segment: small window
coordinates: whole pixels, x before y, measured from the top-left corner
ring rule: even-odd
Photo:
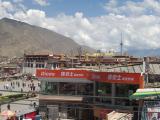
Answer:
[[[38,64],[36,64],[36,68],[38,68]]]
[[[31,62],[30,67],[34,68],[33,67],[33,64]]]

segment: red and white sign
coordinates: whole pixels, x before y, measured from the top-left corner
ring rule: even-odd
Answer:
[[[36,76],[40,78],[82,78],[94,81],[104,82],[113,83],[130,84],[143,84],[143,78],[140,73],[127,73],[105,72],[95,72],[83,70],[52,70],[42,69],[38,69],[36,72]]]
[[[38,69],[36,72],[36,76],[40,78],[87,78],[88,75],[88,71],[82,70],[50,70],[42,69]]]
[[[92,72],[90,75],[90,79],[93,80],[101,82],[116,83],[132,84],[140,84],[140,82],[142,79],[142,78],[141,74],[137,73],[120,73],[116,72],[118,73],[114,72]]]

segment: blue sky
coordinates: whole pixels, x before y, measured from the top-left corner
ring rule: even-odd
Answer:
[[[110,0],[43,0],[45,1],[49,4],[45,6],[42,6],[36,3],[35,1],[31,0],[24,0],[24,5],[31,9],[32,8],[39,9],[45,11],[47,15],[51,17],[54,16],[59,15],[57,14],[63,13],[67,15],[72,15],[76,13],[77,12],[83,12],[83,14],[87,17],[91,17],[100,16],[105,14],[108,12],[104,9],[104,5],[108,2],[110,2]],[[127,1],[125,0],[119,0],[118,3],[118,5],[121,5],[125,3]],[[141,0],[133,0],[131,1],[138,2],[143,1]]]
[[[45,0],[50,4],[47,6],[41,6],[35,3],[34,1],[30,0],[25,0],[24,3],[28,8],[34,8],[44,10],[47,14],[49,16],[55,16],[61,13],[65,13],[67,15],[72,15],[76,13],[77,12],[83,12],[85,16],[93,17],[94,16],[98,16],[106,13],[106,12],[103,7],[103,6],[106,2],[106,0]]]
[[[69,37],[79,44],[88,46],[96,49],[100,49],[104,51],[114,50],[115,51],[120,51],[120,45],[119,47],[121,33],[123,33],[124,50],[137,49],[135,50],[156,49],[160,48],[159,40],[160,36],[160,0],[98,0],[0,0],[0,18],[6,17],[31,24],[32,25],[39,26],[56,32],[65,36]]]

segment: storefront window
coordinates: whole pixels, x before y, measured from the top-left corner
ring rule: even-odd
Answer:
[[[132,94],[138,89],[138,85],[134,85],[122,84],[116,84],[116,97],[120,97],[116,99],[116,104],[119,105],[130,105],[129,96]]]
[[[82,84],[77,84],[77,95],[93,95],[93,84],[84,84],[80,83]]]
[[[111,95],[111,84],[109,83],[97,83],[97,95],[100,96],[96,98],[96,102],[97,101],[105,103],[111,103],[111,97],[110,99]]]
[[[138,88],[138,85],[134,85],[120,84],[116,84],[116,96],[121,97],[129,97],[134,91],[135,93]]]
[[[57,85],[57,83],[53,82],[45,82],[45,93],[48,94],[58,94]]]
[[[59,86],[59,94],[64,95],[75,95],[75,90],[76,88],[75,83],[60,83]]]
[[[52,94],[59,95],[57,94],[62,95],[77,95],[75,96],[82,95],[93,95],[93,84],[81,83],[73,83],[57,82],[50,82],[42,81],[41,84],[41,92],[43,92],[45,94]]]

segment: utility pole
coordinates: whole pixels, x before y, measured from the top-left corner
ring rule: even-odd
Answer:
[[[120,44],[121,52],[120,50],[121,53],[121,57],[123,54],[123,40],[122,31],[121,33],[121,40]]]

